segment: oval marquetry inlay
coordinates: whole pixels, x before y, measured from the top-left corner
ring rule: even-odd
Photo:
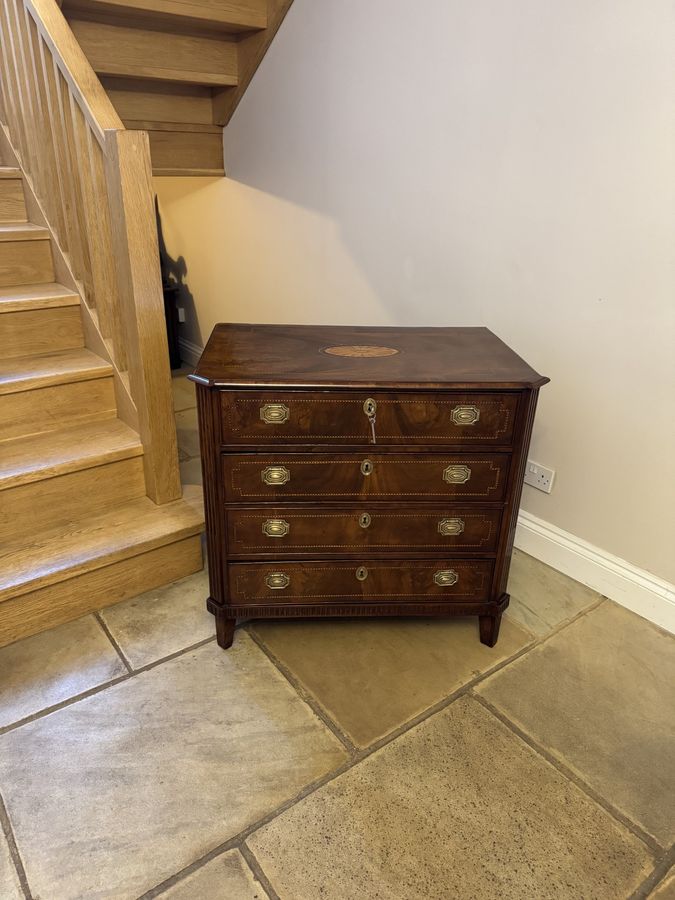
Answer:
[[[324,353],[335,356],[364,358],[371,357],[383,357],[392,356],[398,354],[399,350],[389,347],[373,345],[337,345],[322,349]]]

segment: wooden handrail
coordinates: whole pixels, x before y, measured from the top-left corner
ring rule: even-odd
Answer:
[[[89,319],[113,365],[119,392],[128,391],[129,402],[122,403],[119,412],[138,428],[143,446],[147,495],[159,504],[181,496],[154,206],[148,133],[126,130],[54,0],[0,0],[0,72],[2,83],[2,101],[11,143],[85,305]]]
[[[70,91],[80,107],[92,131],[103,144],[104,132],[111,129],[124,130],[123,124],[70,28],[55,0],[23,0],[23,5],[31,15],[43,40],[49,48],[51,54],[68,84]]]

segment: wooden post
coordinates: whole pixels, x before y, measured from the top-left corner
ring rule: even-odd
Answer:
[[[138,411],[140,434],[144,449],[145,476],[148,496],[159,505],[181,497],[181,489],[160,270],[156,220],[153,204],[149,142],[147,132],[108,130],[105,137],[105,167],[111,218],[113,248],[118,276],[119,298],[127,341],[127,355],[131,394]]]

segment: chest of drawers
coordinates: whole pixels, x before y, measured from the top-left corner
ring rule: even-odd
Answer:
[[[196,382],[205,500],[210,587],[207,606],[215,616],[219,646],[231,646],[236,618],[319,616],[478,616],[481,642],[494,646],[508,598],[506,587],[516,521],[538,391],[547,382],[486,328],[375,328],[222,324],[216,326],[192,379]]]

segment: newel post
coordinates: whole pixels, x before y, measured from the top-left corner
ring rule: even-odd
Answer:
[[[144,465],[147,494],[155,503],[162,504],[181,497],[181,489],[162,289],[148,137],[147,132],[106,130],[105,135],[105,168],[111,215],[112,241],[117,272],[118,296],[126,338],[130,391],[138,412],[140,435],[144,450]]]

